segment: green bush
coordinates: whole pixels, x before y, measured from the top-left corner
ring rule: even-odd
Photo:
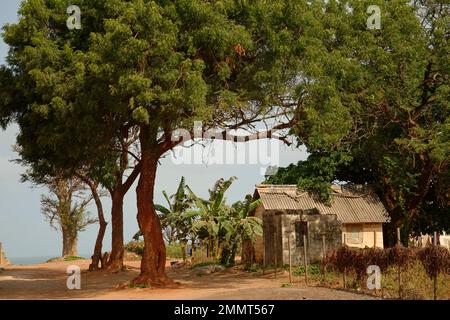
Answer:
[[[141,240],[135,241],[137,240],[132,240],[125,245],[125,250],[129,252],[132,252],[140,256],[142,256],[144,247],[144,241],[139,241]]]
[[[171,245],[166,245],[166,255],[169,259],[170,258],[182,259],[183,255],[182,254],[182,250],[180,245],[178,244],[169,244]]]
[[[251,264],[253,265],[247,264],[244,269],[249,272],[257,272],[261,271],[261,265],[257,264]]]
[[[313,275],[315,275],[320,274],[320,269],[319,265],[315,264],[310,264],[312,265],[308,265],[308,274]],[[302,265],[295,268],[292,273],[296,276],[303,275],[305,272],[305,267]]]
[[[136,241],[137,240],[132,240],[125,245],[125,250],[129,252],[132,252],[140,256],[142,256],[144,248],[144,241],[140,240]],[[172,244],[170,245],[166,245],[166,255],[168,258],[172,258],[181,259],[182,257],[182,251],[180,245],[176,244]]]
[[[84,258],[77,256],[66,256],[65,258],[64,256],[64,261],[70,261],[83,260]]]
[[[85,258],[77,256],[66,256],[64,257],[57,257],[49,259],[45,262],[49,263],[53,262],[70,261],[82,260],[85,259]]]

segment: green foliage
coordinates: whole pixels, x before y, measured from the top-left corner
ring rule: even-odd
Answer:
[[[66,256],[65,258],[64,256],[64,261],[70,261],[83,260],[84,258],[77,256]]]
[[[321,273],[320,266],[317,264],[310,264],[312,265],[308,265],[307,271],[308,269],[308,275],[317,275]],[[305,269],[304,265],[299,265],[301,266],[297,266],[292,272],[293,275],[297,276],[304,275],[305,271]]]
[[[124,249],[129,252],[132,252],[140,256],[142,256],[144,248],[144,241],[134,240],[125,244]]]
[[[262,269],[261,265],[255,264],[248,264],[246,265],[245,266],[245,270],[249,272],[258,272],[262,270]]]
[[[3,127],[12,121],[17,121],[20,127],[18,143],[22,148],[21,157],[31,162],[37,162],[44,159],[59,167],[74,169],[86,164],[100,170],[108,168],[117,161],[120,142],[135,129],[146,134],[141,136],[148,148],[159,154],[158,145],[164,153],[173,131],[178,128],[191,128],[194,120],[202,120],[207,128],[235,126],[234,121],[240,118],[245,124],[248,118],[263,118],[274,106],[281,106],[276,94],[288,94],[292,89],[286,83],[296,75],[290,69],[300,57],[295,58],[290,46],[298,26],[293,15],[289,20],[290,31],[282,17],[292,1],[279,1],[273,6],[264,1],[247,2],[235,1],[178,1],[174,2],[145,0],[77,1],[82,13],[82,30],[68,30],[66,26],[68,0],[25,0],[21,5],[18,22],[4,26],[2,35],[10,49],[6,66],[0,69],[0,123]],[[114,171],[103,170],[105,180],[117,179]],[[296,5],[297,14],[305,9],[306,3]]]
[[[77,256],[66,256],[64,257],[60,257],[52,258],[46,261],[48,263],[62,261],[69,262],[71,261],[84,260],[85,258]]]
[[[166,247],[166,256],[169,258],[173,258],[180,259],[184,257],[183,253],[183,249],[185,250],[185,248],[182,248],[179,244],[167,244]]]
[[[129,252],[132,252],[140,256],[142,256],[144,248],[144,241],[138,240],[133,240],[125,244],[125,250]],[[182,248],[177,244],[167,244],[166,247],[166,256],[169,258],[174,258],[179,259],[183,258],[182,252]]]
[[[330,201],[330,184],[337,180],[372,185],[384,203],[396,226],[403,225],[406,236],[413,227],[417,232],[432,228],[449,229],[448,214],[439,214],[449,211],[448,191],[450,147],[449,137],[450,93],[449,28],[450,7],[447,0],[427,1],[350,1],[344,2],[328,1],[323,14],[318,13],[321,21],[316,28],[316,41],[308,50],[314,50],[316,56],[307,58],[301,70],[306,80],[297,87],[299,95],[298,103],[302,105],[302,120],[292,129],[311,154],[307,160],[280,170],[277,175],[267,178],[269,183],[297,183],[301,189],[313,192],[323,202]],[[380,7],[382,26],[380,30],[365,31],[363,9],[374,3]],[[347,11],[346,6],[353,8],[352,12]]]
[[[155,205],[155,209],[159,212],[160,221],[167,241],[170,245],[175,242],[186,244],[189,239],[189,234],[193,221],[194,215],[189,211],[193,204],[193,202],[186,192],[185,178],[182,177],[178,186],[176,193],[169,197],[165,191],[163,191],[164,198],[166,199],[168,207],[166,207],[159,205]]]
[[[257,235],[262,235],[262,223],[260,219],[250,216],[260,201],[252,201],[252,196],[247,196],[245,201],[235,203],[230,207],[225,204],[225,193],[236,178],[232,176],[229,180],[222,179],[218,180],[212,189],[209,190],[209,199],[205,200],[195,195],[191,189],[187,187],[190,195],[197,207],[197,219],[193,222],[191,231],[193,235],[206,242],[211,256],[215,258],[223,265],[232,265],[239,245],[244,240],[251,240]]]

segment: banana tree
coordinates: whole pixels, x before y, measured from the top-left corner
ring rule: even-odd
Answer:
[[[198,210],[198,220],[194,221],[192,225],[192,233],[201,239],[207,241],[208,247],[208,256],[216,258],[221,263],[227,265],[233,264],[238,246],[244,240],[251,239],[257,234],[262,234],[262,225],[260,219],[249,216],[259,203],[259,201],[252,201],[251,196],[247,196],[245,202],[237,202],[232,207],[225,205],[225,193],[236,178],[232,176],[229,180],[222,179],[218,180],[213,188],[209,192],[210,196],[208,200],[203,199],[195,195],[189,187],[186,187]]]
[[[230,207],[225,204],[225,193],[237,177],[232,177],[227,180],[222,178],[216,182],[213,188],[209,190],[209,199],[206,200],[199,197],[187,186],[190,198],[193,200],[198,210],[198,219],[193,222],[191,232],[200,239],[207,242],[207,256],[217,258],[220,256],[221,248],[221,240],[224,238],[228,231],[228,225],[227,220],[230,214]]]
[[[240,243],[242,245],[245,241],[252,241],[257,236],[262,234],[262,223],[261,219],[250,215],[262,201],[258,200],[254,201],[251,196],[248,194],[243,202],[239,201],[233,204],[230,217],[227,222],[228,226],[227,227],[228,233],[224,243],[220,263],[227,265],[234,265],[236,253]]]

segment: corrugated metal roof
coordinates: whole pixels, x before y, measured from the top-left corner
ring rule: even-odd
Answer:
[[[257,197],[261,198],[265,210],[307,210],[316,209],[322,214],[335,214],[342,223],[385,223],[390,221],[389,216],[383,205],[375,193],[369,191],[355,186],[333,186],[333,198],[330,205],[324,204],[316,200],[306,192],[300,192],[295,185],[258,185],[256,188]]]

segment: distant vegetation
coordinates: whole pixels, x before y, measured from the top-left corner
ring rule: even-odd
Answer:
[[[52,258],[46,261],[48,263],[55,262],[59,262],[63,261],[66,262],[80,260],[84,260],[85,258],[77,256],[66,256],[64,257],[58,257]]]
[[[225,196],[226,192],[236,178],[232,176],[229,180],[221,179],[216,182],[213,188],[209,190],[209,199],[203,199],[199,197],[186,185],[183,177],[180,182],[176,193],[169,197],[165,191],[163,194],[167,202],[167,207],[155,205],[158,210],[166,241],[166,253],[167,257],[186,259],[186,251],[189,246],[195,261],[202,260],[215,261],[224,265],[233,265],[238,250],[244,240],[251,240],[257,235],[262,235],[262,221],[258,218],[249,215],[255,209],[260,201],[252,201],[252,196],[247,196],[243,202],[239,201],[230,206],[226,205]],[[132,241],[126,245],[126,250],[139,254],[143,253],[143,242],[139,241],[140,233],[137,233]]]

